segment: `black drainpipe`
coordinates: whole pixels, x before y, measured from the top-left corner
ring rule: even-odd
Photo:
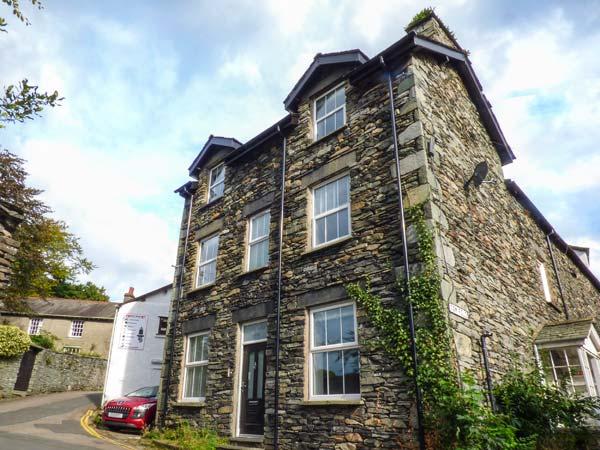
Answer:
[[[569,314],[566,302],[565,300],[563,288],[557,265],[552,247],[551,241],[550,240],[550,236],[556,232],[552,229],[551,232],[546,235],[546,239],[553,266],[554,273],[557,280],[560,295],[564,313],[567,320],[569,320]]]
[[[279,430],[279,416],[280,378],[280,316],[282,292],[282,250],[283,242],[284,220],[285,192],[286,156],[287,137],[282,132],[278,124],[277,129],[283,139],[282,152],[281,183],[279,229],[278,258],[278,274],[277,295],[276,318],[275,353],[276,360],[275,371],[275,382],[274,388],[275,392],[274,405],[274,425],[273,444],[274,450],[278,450]]]
[[[162,413],[160,423],[160,428],[164,428],[167,409],[168,405],[171,379],[172,361],[175,343],[175,332],[178,319],[180,304],[183,288],[183,283],[189,235],[194,194],[189,192],[189,197],[185,200],[188,204],[188,215],[183,253],[181,265],[177,266],[180,271],[177,283],[177,292],[171,324],[171,333],[169,345],[169,352],[166,356],[167,364],[166,380],[162,390],[163,398]],[[186,189],[184,193],[188,193]]]
[[[488,331],[484,331],[480,338],[481,343],[484,366],[486,377],[486,382],[490,404],[490,406],[493,412],[497,411],[495,399],[493,392],[493,383],[490,370],[489,363],[489,357],[487,349],[486,339],[492,337],[492,333]]]
[[[397,180],[399,214],[404,263],[404,286],[407,297],[410,299],[410,273],[405,219],[403,202],[399,152],[397,138],[394,98],[391,70],[386,65],[382,56],[380,56],[380,63],[387,75],[389,99],[389,103],[395,159],[396,174]],[[418,360],[414,320],[414,312],[412,303],[409,299],[408,306],[409,332],[410,332],[413,369],[417,412],[418,427],[419,449],[425,450],[424,418],[422,396],[418,380]]]

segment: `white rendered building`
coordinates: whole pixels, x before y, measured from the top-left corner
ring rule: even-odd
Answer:
[[[110,347],[102,402],[119,397],[142,387],[159,385],[164,346],[172,291],[172,285],[170,284],[134,298],[132,287],[125,296],[124,302],[119,305],[116,313]]]

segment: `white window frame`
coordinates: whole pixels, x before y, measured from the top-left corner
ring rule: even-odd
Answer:
[[[28,330],[28,334],[31,335],[40,335],[43,325],[43,318],[30,318],[30,320]],[[33,334],[32,331],[36,331]]]
[[[73,346],[68,345],[64,346],[63,345],[62,351],[63,353],[72,354],[79,354],[81,350],[81,347],[77,346]],[[74,350],[75,351],[70,351],[70,350]]]
[[[322,139],[332,134],[336,131],[343,127],[347,124],[346,109],[346,104],[347,102],[345,98],[344,105],[336,107],[331,113],[326,113],[323,117],[317,120],[317,102],[333,92],[334,93],[339,89],[344,89],[344,97],[346,93],[345,90],[345,83],[340,83],[315,99],[313,103],[313,117],[314,137],[314,141]],[[329,116],[333,115],[343,108],[343,115],[344,121],[342,125],[331,132],[318,137],[318,123],[326,120]]]
[[[196,402],[201,402],[205,400],[205,397],[190,397],[186,396],[187,379],[188,373],[188,368],[204,366],[208,366],[209,358],[205,360],[190,362],[188,362],[188,356],[190,348],[189,342],[191,338],[202,337],[207,336],[209,339],[209,332],[205,331],[201,332],[185,335],[185,348],[183,366],[184,372],[182,389],[181,392],[181,398],[183,401]],[[206,391],[206,387],[208,371],[208,367],[205,372],[205,376],[204,380],[205,386],[205,393]],[[209,353],[210,351],[210,344],[209,346]]]
[[[546,271],[545,266],[543,263],[539,262],[538,264],[539,268],[540,276],[545,299],[547,303],[552,303],[552,299],[548,280]]]
[[[221,163],[210,169],[209,178],[208,190],[207,195],[207,203],[208,203],[221,197],[223,194],[212,197],[211,192],[213,187],[220,184],[223,184],[223,192],[225,187],[224,185],[225,179],[225,163]],[[214,183],[213,176],[213,172],[222,167],[223,169],[223,177],[222,181]]]
[[[198,249],[198,260],[195,281],[195,285],[197,288],[210,285],[215,283],[217,275],[217,268],[216,264],[218,257],[220,238],[220,234],[215,234],[204,239],[199,242]],[[202,253],[202,245],[213,238],[217,238],[217,253],[215,257],[205,261],[201,261]],[[214,262],[215,264],[215,279],[211,281],[204,283],[200,284],[200,274],[201,268]]]
[[[313,249],[329,245],[352,236],[351,209],[351,179],[349,173],[344,174],[328,180],[314,186],[311,190],[311,206],[312,210],[311,212],[312,220],[311,227],[312,236],[311,241]],[[348,200],[347,204],[332,209],[319,214],[315,214],[316,203],[315,200],[315,191],[320,188],[338,181],[347,177],[348,179]],[[316,243],[316,221],[321,218],[331,215],[344,209],[347,208],[348,224],[348,234],[336,238],[319,244]]]
[[[360,363],[360,350],[358,342],[358,336],[357,311],[355,302],[350,301],[313,308],[309,310],[309,362],[308,366],[309,374],[309,386],[308,390],[309,396],[309,400],[319,401],[320,400],[361,400],[361,393],[345,394],[338,394],[318,395],[314,394],[314,386],[313,355],[320,353],[341,350],[349,350],[358,349],[359,381],[361,372]],[[353,309],[354,319],[354,341],[349,343],[344,343],[314,347],[314,314],[320,312],[352,305]],[[360,389],[360,381],[359,383],[359,391]]]
[[[265,265],[257,267],[250,269],[251,253],[252,247],[264,241],[268,241],[270,236],[270,225],[271,221],[270,210],[266,210],[251,216],[248,220],[248,234],[247,255],[246,268],[245,266],[246,271],[255,270],[269,265],[269,247],[267,244],[267,260]],[[252,235],[253,227],[252,223],[254,219],[264,216],[265,215],[269,215],[267,234],[252,240]]]
[[[80,338],[83,336],[84,326],[84,321],[82,320],[73,320],[72,319],[69,333],[69,337],[72,338]],[[80,330],[80,334],[75,334],[75,330]]]

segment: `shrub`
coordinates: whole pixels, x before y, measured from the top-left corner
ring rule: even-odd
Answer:
[[[29,348],[31,341],[28,335],[17,327],[8,325],[0,325],[0,358],[12,358],[21,355],[26,352]]]
[[[178,446],[184,450],[215,450],[218,445],[222,445],[228,442],[224,439],[218,437],[217,433],[213,430],[202,428],[198,429],[193,427],[185,421],[172,428],[166,428],[162,430],[155,429],[144,432],[144,438],[155,440],[160,440],[169,442]]]
[[[46,349],[55,350],[55,343],[58,337],[46,331],[41,331],[41,333],[37,335],[32,335],[30,338],[32,342]]]

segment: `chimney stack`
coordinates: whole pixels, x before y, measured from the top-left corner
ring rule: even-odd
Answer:
[[[135,299],[134,291],[134,287],[129,287],[129,288],[128,292],[124,294],[124,301],[127,301]]]

